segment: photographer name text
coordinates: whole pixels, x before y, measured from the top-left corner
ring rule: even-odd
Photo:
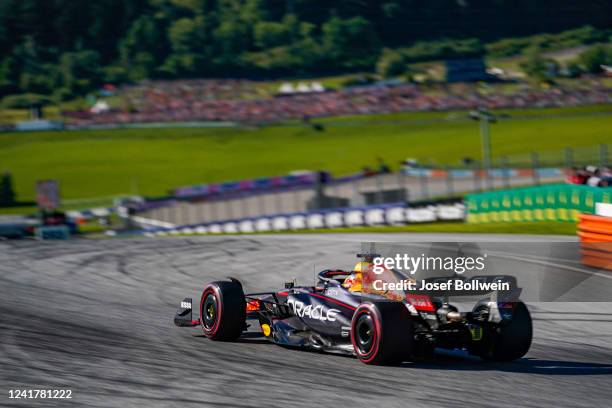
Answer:
[[[456,279],[447,279],[449,280],[425,281],[416,282],[412,280],[402,280],[398,282],[386,282],[382,280],[373,280],[372,287],[378,291],[506,291],[510,290],[510,283],[501,281],[493,282],[488,282],[475,279],[470,280]]]

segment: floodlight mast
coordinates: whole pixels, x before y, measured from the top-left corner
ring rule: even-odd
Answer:
[[[486,174],[487,186],[492,189],[492,181],[490,176],[491,160],[490,125],[488,124],[497,122],[497,117],[486,109],[481,108],[470,112],[470,118],[480,122],[481,148],[481,165],[482,169]]]

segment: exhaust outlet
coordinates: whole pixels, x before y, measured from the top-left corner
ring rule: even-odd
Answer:
[[[447,321],[450,322],[458,322],[462,320],[462,317],[460,313],[456,311],[450,311],[446,316]]]

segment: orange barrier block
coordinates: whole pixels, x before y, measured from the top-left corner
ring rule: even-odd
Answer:
[[[581,250],[585,252],[596,254],[608,254],[612,255],[612,243],[592,242],[581,242]]]
[[[595,268],[601,269],[612,270],[612,259],[608,259],[597,257],[588,256],[584,256],[583,255],[582,260],[583,265],[589,266]]]
[[[586,214],[579,214],[578,233],[581,243],[581,247],[582,263],[588,266],[601,269],[612,270],[612,244],[608,245],[607,243],[612,243],[612,218]]]
[[[580,231],[579,229],[578,233],[577,233],[581,240],[581,242],[588,242],[592,243],[603,242],[612,242],[612,236],[605,234],[595,233],[583,231]]]

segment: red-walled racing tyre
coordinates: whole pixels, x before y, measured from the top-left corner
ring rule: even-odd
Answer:
[[[238,282],[217,281],[207,284],[204,288],[201,299],[200,306],[200,322],[204,335],[212,340],[229,341],[236,340],[241,334],[245,325],[246,313],[246,302],[242,287]]]
[[[413,323],[410,318],[410,314],[405,305],[399,302],[387,301],[364,302],[356,309],[351,322],[351,340],[356,355],[363,363],[376,365],[397,364],[411,357],[414,341],[414,332]]]

